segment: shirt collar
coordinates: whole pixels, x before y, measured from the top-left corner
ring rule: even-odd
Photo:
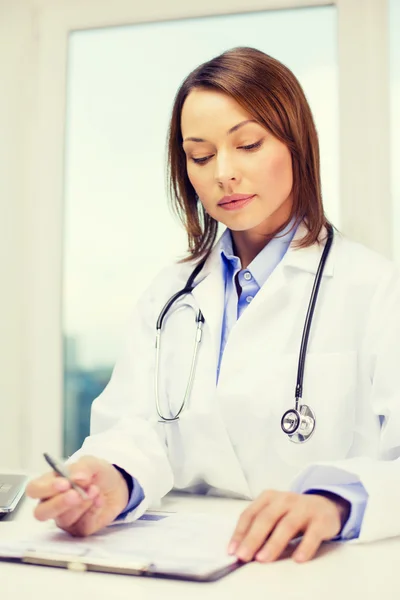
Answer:
[[[278,236],[273,238],[259,253],[248,266],[246,270],[250,272],[259,286],[261,288],[275,268],[283,258],[296,232],[297,227],[293,227],[295,222],[293,218],[287,226]],[[221,238],[220,243],[220,249],[221,259],[226,265],[230,265],[235,272],[241,270],[241,263],[239,258],[234,253],[231,233],[229,229],[226,229]]]

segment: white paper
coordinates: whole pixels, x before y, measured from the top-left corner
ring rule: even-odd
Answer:
[[[0,557],[22,557],[28,554],[74,557],[91,561],[98,559],[107,560],[114,565],[142,564],[153,565],[154,569],[187,573],[203,573],[235,563],[237,558],[227,555],[227,547],[236,523],[235,519],[215,515],[201,514],[147,513],[134,523],[111,526],[92,536],[85,538],[75,538],[60,530],[43,531],[23,538],[18,537],[0,542]]]

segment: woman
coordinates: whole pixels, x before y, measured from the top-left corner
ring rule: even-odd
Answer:
[[[392,263],[333,231],[324,214],[321,197],[318,141],[311,113],[299,83],[287,68],[262,52],[248,48],[231,50],[195,69],[180,86],[173,108],[169,140],[170,182],[174,203],[188,234],[189,257],[160,274],[138,304],[128,335],[128,345],[105,391],[93,404],[90,436],[72,460],[71,471],[74,480],[86,489],[89,499],[83,500],[66,480],[47,474],[29,484],[28,495],[41,500],[34,513],[39,520],[54,518],[60,527],[76,535],[88,535],[118,518],[135,519],[153,502],[175,488],[200,493],[212,493],[253,500],[238,522],[228,550],[243,560],[271,561],[278,557],[293,537],[304,535],[293,557],[300,562],[312,558],[323,540],[355,538],[365,540],[399,534],[400,466],[400,398],[395,379],[400,358],[400,278]],[[310,407],[300,425],[293,410],[296,381],[300,345],[310,298],[321,260],[325,261],[308,342],[304,374],[304,404]],[[155,324],[166,301],[185,285],[194,267],[206,259],[202,268],[196,270],[193,293],[180,297],[163,320],[159,365],[154,350]],[[196,325],[203,330],[192,388],[187,388],[198,309],[205,318]],[[216,243],[218,223],[227,228]]]

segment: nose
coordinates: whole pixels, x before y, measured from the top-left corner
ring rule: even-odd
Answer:
[[[232,158],[228,153],[221,152],[217,155],[216,164],[215,178],[217,182],[221,189],[229,191],[232,183],[237,183],[239,180],[239,174],[237,169]]]

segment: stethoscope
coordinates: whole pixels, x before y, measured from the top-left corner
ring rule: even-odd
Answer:
[[[307,442],[315,430],[316,418],[312,409],[307,405],[301,403],[303,390],[303,381],[308,342],[314,311],[318,296],[321,281],[324,269],[333,241],[333,226],[327,225],[328,236],[315,277],[304,325],[299,355],[296,386],[295,391],[295,406],[284,413],[281,420],[281,428],[291,441],[297,443]],[[176,422],[186,405],[190,396],[194,380],[199,347],[202,337],[202,331],[205,320],[201,310],[195,308],[189,303],[183,305],[191,308],[195,313],[196,328],[192,358],[188,380],[182,403],[174,416],[168,418],[163,415],[160,407],[159,394],[159,376],[161,341],[161,333],[164,320],[168,313],[179,298],[192,293],[195,279],[202,269],[206,261],[204,258],[195,268],[189,277],[184,287],[170,298],[161,311],[157,320],[156,329],[155,395],[156,409],[162,423]]]

